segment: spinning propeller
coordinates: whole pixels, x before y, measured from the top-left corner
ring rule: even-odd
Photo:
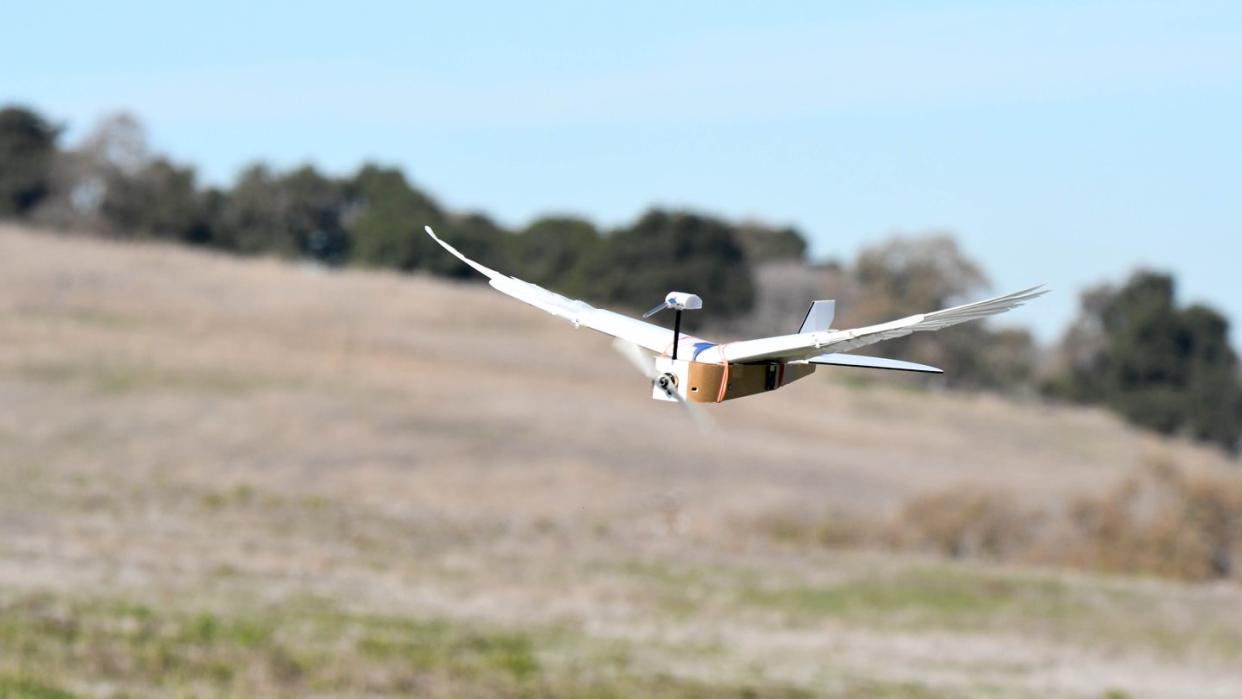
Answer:
[[[674,374],[661,372],[656,368],[653,358],[634,343],[618,338],[612,344],[613,348],[627,360],[630,364],[670,398],[678,402],[685,408],[700,431],[706,433],[711,430],[712,424],[707,415],[682,397],[677,388],[677,380]]]

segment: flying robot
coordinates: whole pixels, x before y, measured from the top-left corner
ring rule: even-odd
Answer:
[[[852,354],[858,348],[918,332],[931,331],[1009,311],[1047,292],[1042,284],[999,297],[853,329],[833,329],[835,300],[813,300],[796,333],[722,343],[716,343],[681,332],[682,312],[701,309],[704,301],[693,293],[673,291],[639,319],[589,305],[493,270],[468,258],[424,226],[427,234],[450,253],[489,279],[489,285],[507,295],[570,322],[576,328],[585,327],[614,337],[613,347],[651,382],[653,399],[685,404],[714,403],[773,391],[812,374],[818,366],[829,365],[940,374],[940,368],[906,361]],[[665,309],[674,312],[673,330],[645,321]]]

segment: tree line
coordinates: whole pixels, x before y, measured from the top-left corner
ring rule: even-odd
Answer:
[[[9,108],[0,113],[0,215],[22,218],[51,227],[92,232],[113,237],[171,240],[247,255],[268,254],[315,260],[328,265],[357,265],[469,278],[474,273],[431,241],[421,230],[428,223],[465,254],[506,272],[569,294],[589,295],[594,302],[632,308],[650,307],[671,288],[690,287],[710,301],[705,313],[710,318],[731,318],[751,309],[755,292],[751,266],[772,255],[801,258],[807,245],[798,231],[733,223],[698,213],[653,210],[612,231],[602,231],[590,221],[572,217],[544,217],[519,230],[509,231],[482,213],[451,213],[413,184],[399,168],[368,163],[346,177],[332,177],[308,165],[281,172],[259,163],[246,168],[229,188],[200,186],[193,168],[148,151],[142,127],[133,117],[122,114],[106,118],[73,148],[59,147],[59,129],[29,109]]]
[[[543,217],[512,231],[480,212],[450,212],[397,168],[371,163],[344,177],[327,175],[308,165],[280,171],[259,163],[246,168],[229,187],[202,186],[193,167],[149,151],[142,125],[127,113],[106,117],[73,147],[61,143],[62,128],[31,109],[15,106],[0,109],[0,218],[19,219],[52,229],[88,232],[117,238],[169,240],[245,255],[272,254],[335,266],[354,265],[472,279],[474,273],[421,233],[428,223],[467,255],[507,273],[598,305],[636,310],[648,308],[671,289],[691,290],[708,300],[697,319],[727,333],[760,334],[792,332],[811,298],[838,298],[838,327],[886,320],[980,298],[991,287],[983,269],[946,234],[891,238],[864,249],[851,262],[808,262],[806,240],[798,230],[756,222],[736,222],[699,212],[652,209],[628,224],[607,231],[580,217]],[[1171,275],[1142,270],[1121,285],[1097,287],[1083,294],[1080,315],[1056,347],[1040,351],[1027,331],[974,323],[943,333],[921,334],[885,344],[885,354],[942,366],[948,373],[940,382],[951,387],[1022,392],[1112,408],[1136,424],[1170,434],[1182,434],[1238,451],[1242,446],[1242,388],[1237,355],[1228,342],[1228,320],[1203,304],[1179,308]]]

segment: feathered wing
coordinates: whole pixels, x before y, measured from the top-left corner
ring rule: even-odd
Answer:
[[[454,256],[489,279],[489,285],[505,294],[553,315],[563,318],[577,326],[586,327],[627,341],[657,353],[665,352],[672,344],[673,332],[668,329],[614,312],[596,308],[582,301],[568,298],[538,286],[498,272],[470,259],[439,238],[429,226],[425,226],[425,230],[430,237]],[[682,344],[699,339],[683,334],[681,340]]]
[[[830,330],[741,341],[713,347],[699,355],[699,361],[718,362],[744,362],[768,360],[801,361],[809,360],[826,353],[844,353],[868,345],[922,331],[931,331],[1005,312],[1048,292],[1039,285],[1003,296],[869,326],[847,330]]]
[[[921,331],[930,331],[1008,311],[1045,293],[1041,285],[1003,296],[851,330],[827,330],[742,341],[713,346],[698,353],[696,361],[713,363],[760,361],[764,360],[809,361],[821,359],[821,363],[846,363],[842,357],[833,362],[821,355],[845,353],[864,346]],[[523,302],[571,322],[630,342],[657,353],[666,352],[671,345],[673,334],[671,330],[614,312],[595,308],[582,301],[568,298],[538,286],[498,272],[468,258],[439,238],[428,225],[425,230],[435,241],[460,260],[488,278],[491,287]],[[683,333],[681,343],[693,342],[700,339]],[[865,366],[864,357],[850,365]]]

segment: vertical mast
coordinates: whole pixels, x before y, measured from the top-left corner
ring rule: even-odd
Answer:
[[[677,360],[682,310],[679,308],[675,310],[674,338],[673,342],[672,359]]]

